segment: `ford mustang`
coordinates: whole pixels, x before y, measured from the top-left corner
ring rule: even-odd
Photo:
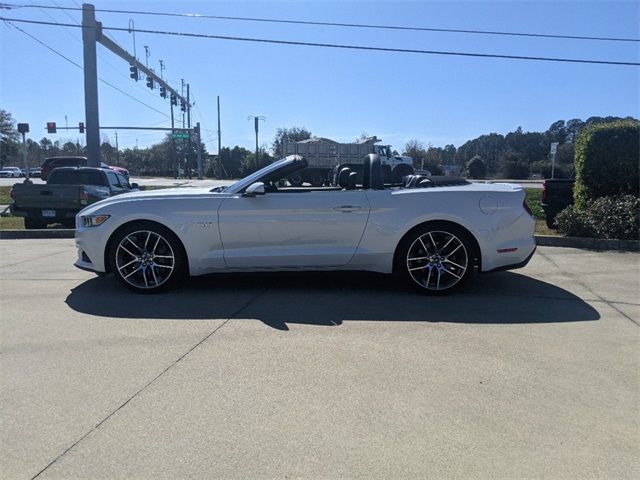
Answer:
[[[227,187],[210,188],[180,188],[128,193],[100,201],[82,210],[76,218],[77,267],[101,274],[112,273],[128,288],[140,293],[155,292],[172,287],[188,274],[194,276],[218,272],[269,271],[363,270],[396,274],[418,290],[430,294],[448,293],[462,285],[475,271],[488,272],[519,268],[527,264],[535,249],[534,235],[535,221],[526,203],[523,189],[519,185],[470,183],[465,180],[415,175],[406,176],[402,185],[384,186],[380,158],[370,154],[363,162],[362,182],[357,182],[358,175],[347,168],[336,167],[330,187],[288,188],[285,178],[306,167],[306,161],[297,155],[284,158]]]

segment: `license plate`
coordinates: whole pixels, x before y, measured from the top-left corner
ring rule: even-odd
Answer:
[[[56,213],[55,210],[42,210],[42,216],[45,217],[55,217]]]

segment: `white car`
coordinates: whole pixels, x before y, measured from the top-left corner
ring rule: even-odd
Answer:
[[[22,170],[20,168],[16,167],[5,167],[0,170],[0,178],[18,178],[22,176],[23,176]]]
[[[387,273],[396,272],[422,292],[436,294],[447,293],[458,287],[476,270],[486,272],[518,268],[527,264],[535,249],[534,232],[535,222],[525,202],[525,194],[521,186],[508,184],[472,184],[460,179],[408,176],[403,187],[388,188],[383,185],[380,161],[376,154],[365,160],[363,186],[355,185],[356,174],[347,168],[341,170],[335,187],[288,188],[283,180],[307,165],[301,157],[293,156],[280,160],[226,188],[181,188],[129,193],[103,200],[84,209],[76,216],[77,267],[101,274],[111,272],[127,287],[138,292],[156,292],[174,285],[186,274],[194,276],[217,272],[317,270],[364,270]]]

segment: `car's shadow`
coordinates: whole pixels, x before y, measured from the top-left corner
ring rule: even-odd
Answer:
[[[257,319],[274,328],[285,330],[290,323],[335,326],[347,321],[426,322],[447,322],[485,324],[509,324],[592,321],[600,318],[598,311],[573,294],[561,288],[521,274],[506,272],[478,276],[456,293],[442,297],[425,296],[408,289],[393,276],[368,273],[333,272],[321,273],[222,274],[189,279],[177,290],[155,295],[140,295],[127,291],[112,276],[91,279],[74,288],[65,301],[73,310],[87,314],[112,318],[179,319],[219,319],[234,318]]]

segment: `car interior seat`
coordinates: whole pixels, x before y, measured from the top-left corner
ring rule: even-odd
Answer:
[[[377,190],[384,189],[383,173],[381,161],[379,155],[375,154],[369,154],[364,158],[363,181],[363,189],[372,189]]]

